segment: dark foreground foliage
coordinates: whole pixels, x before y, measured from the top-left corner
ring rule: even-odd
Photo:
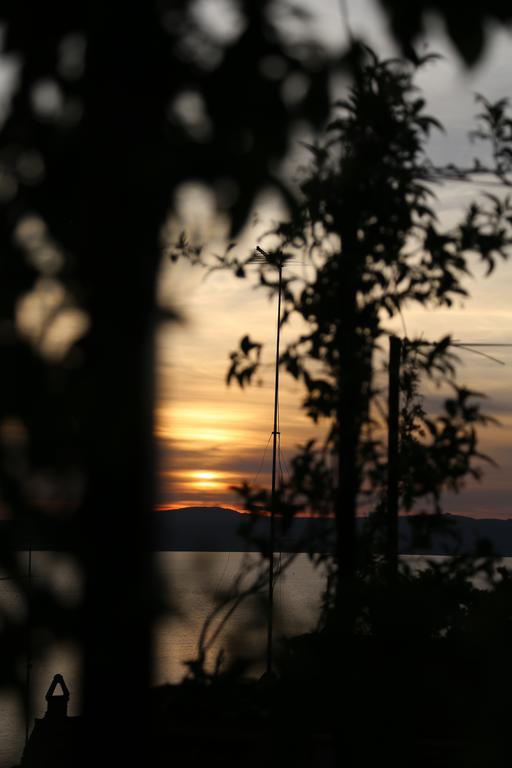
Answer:
[[[417,576],[405,570],[391,586],[373,581],[361,582],[359,598],[362,607],[353,638],[341,638],[336,627],[282,641],[277,659],[277,676],[256,681],[244,679],[240,664],[225,673],[191,677],[180,685],[158,687],[151,692],[148,711],[152,739],[146,763],[163,768],[177,761],[193,767],[214,761],[227,767],[294,764],[300,768],[339,765],[354,765],[370,768],[383,761],[397,767],[501,768],[508,765],[508,701],[512,678],[512,664],[508,650],[512,639],[512,578],[504,571],[492,571],[493,590],[476,589],[466,578],[476,563],[461,559],[455,568],[436,563]],[[42,739],[27,750],[22,765],[28,768],[39,766],[37,749],[51,755],[54,768],[82,764],[81,746],[86,737],[82,721],[72,717],[66,722],[54,720],[47,744]],[[340,651],[351,658],[350,669],[341,663]],[[131,702],[119,702],[121,718]],[[481,576],[492,563],[480,562]],[[117,736],[129,744],[129,732]]]
[[[373,766],[381,760],[395,766],[507,766],[507,702],[512,681],[512,665],[508,651],[512,637],[512,580],[505,571],[493,572],[491,562],[461,559],[454,565],[434,563],[418,576],[405,569],[391,585],[377,579],[361,582],[358,596],[360,608],[353,637],[341,637],[337,625],[282,642],[277,661],[278,676],[244,684],[236,674],[214,675],[156,692],[158,734],[170,729],[173,744],[184,759],[187,753],[199,766],[212,748],[230,765],[236,765],[244,753],[248,765],[293,763],[300,766],[335,765]],[[493,590],[476,589],[467,578],[476,568],[482,576],[487,570]],[[162,744],[162,766],[167,758],[166,746]],[[352,659],[349,668],[341,662],[343,657]]]

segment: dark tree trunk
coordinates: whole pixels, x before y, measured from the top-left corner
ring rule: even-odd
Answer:
[[[336,729],[336,741],[337,765],[349,768],[355,764],[353,730],[355,723],[353,677],[354,673],[353,632],[355,609],[356,524],[356,507],[358,484],[357,449],[360,426],[360,400],[358,368],[357,337],[356,271],[349,239],[345,238],[343,244],[343,254],[340,281],[339,377],[337,424],[338,430],[338,486],[336,516],[336,544],[337,576],[335,614],[335,626],[338,650],[336,655],[335,676],[337,689],[340,693],[339,717],[343,719],[343,726]]]
[[[358,458],[358,448],[362,418],[363,395],[362,390],[360,341],[357,332],[357,271],[355,239],[350,231],[342,237],[343,249],[339,282],[340,286],[339,372],[339,383],[337,420],[338,424],[338,489],[336,515],[338,581],[337,586],[337,622],[341,633],[350,635],[352,630],[354,578],[356,562],[356,508],[359,483]]]
[[[162,112],[153,90],[156,74],[151,66],[154,35],[152,5],[115,3],[90,5],[88,40],[88,86],[85,105],[86,137],[83,159],[83,266],[86,303],[90,310],[92,325],[85,349],[87,379],[83,384],[83,409],[87,478],[87,496],[82,519],[86,589],[84,616],[84,709],[87,731],[85,764],[138,766],[150,763],[147,696],[151,678],[152,606],[154,594],[150,542],[153,499],[153,339],[155,276],[158,256],[158,234],[163,215],[155,158]]]

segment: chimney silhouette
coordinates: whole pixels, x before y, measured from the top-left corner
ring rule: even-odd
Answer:
[[[53,678],[45,697],[47,702],[47,710],[43,719],[48,719],[52,720],[59,719],[63,719],[67,718],[67,708],[70,695],[62,675],[56,674]],[[58,685],[60,685],[61,691],[61,695],[55,695],[55,690]]]

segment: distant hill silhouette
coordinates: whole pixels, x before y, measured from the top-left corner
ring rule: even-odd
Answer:
[[[153,549],[157,551],[258,551],[269,539],[270,522],[268,517],[243,515],[229,508],[217,507],[186,507],[177,509],[154,512],[155,523]],[[412,533],[421,519],[415,516],[399,518],[400,550],[401,554],[429,554],[474,553],[481,543],[495,554],[501,556],[512,556],[512,520],[480,519],[465,516],[443,515],[447,530],[435,533],[429,541],[419,539]],[[308,518],[296,518],[289,529],[278,539],[277,549],[284,551],[307,551],[310,541],[323,542],[315,545],[315,551],[331,551],[334,538],[334,523],[333,519]],[[80,543],[73,525],[68,521],[60,524],[55,523],[42,534],[32,537],[32,547],[36,550],[80,549]],[[28,548],[28,538],[22,526],[12,521],[0,521],[0,550],[22,550]],[[243,533],[246,529],[251,524],[251,537],[249,541]],[[359,527],[364,522],[360,518]]]
[[[188,507],[156,512],[155,548],[161,550],[194,551],[260,551],[259,542],[265,543],[269,538],[270,530],[270,521],[268,517],[243,515],[233,510],[220,507]],[[332,528],[331,521],[321,521],[298,517],[293,523],[291,530],[281,537],[281,549],[294,551],[301,542],[308,539],[317,531],[322,534]],[[243,535],[242,530],[247,528],[251,524],[251,535],[249,540]]]
[[[258,551],[258,545],[245,539],[240,530],[248,522],[248,518],[233,510],[220,507],[188,507],[156,512],[155,549],[183,551]],[[448,529],[434,533],[429,544],[425,542],[413,546],[413,530],[419,518],[413,516],[399,518],[400,550],[402,554],[449,554],[456,552],[471,553],[477,551],[480,541],[496,555],[512,556],[512,520],[480,519],[454,515],[444,515]],[[334,521],[329,519],[296,518],[291,527],[281,538],[279,549],[283,551],[306,551],[307,547],[304,543],[319,538],[328,544],[322,545],[321,550],[329,550],[334,536]],[[269,536],[269,518],[257,517],[252,533],[256,539],[266,541]]]

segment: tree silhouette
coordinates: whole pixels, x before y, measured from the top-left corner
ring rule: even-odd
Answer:
[[[272,253],[309,260],[311,278],[285,275],[283,324],[298,314],[306,330],[281,353],[280,365],[304,385],[304,408],[313,421],[328,421],[325,444],[307,443],[291,461],[291,476],[281,487],[278,508],[287,526],[297,511],[336,516],[336,557],[323,553],[320,541],[310,541],[310,555],[327,565],[327,588],[318,632],[285,640],[278,661],[285,691],[299,685],[319,709],[319,721],[333,733],[340,765],[372,765],[385,754],[395,765],[409,763],[402,755],[441,738],[445,747],[455,741],[453,764],[467,764],[471,750],[482,761],[501,766],[503,742],[494,725],[502,721],[491,701],[504,699],[493,680],[511,676],[506,654],[498,650],[491,679],[482,663],[494,641],[481,630],[486,621],[508,634],[509,611],[501,600],[509,591],[508,580],[496,576],[484,545],[473,560],[457,557],[447,563],[433,564],[419,576],[403,564],[394,575],[381,567],[387,494],[386,418],[380,379],[387,366],[382,344],[389,334],[388,324],[408,306],[449,307],[459,296],[466,296],[465,280],[475,259],[483,262],[488,274],[511,253],[511,200],[506,196],[479,195],[455,225],[445,227],[435,214],[433,183],[440,176],[425,156],[429,131],[439,127],[414,84],[415,70],[430,63],[432,56],[413,65],[399,60],[381,61],[367,49],[358,61],[349,93],[338,102],[323,138],[308,147],[312,162],[300,185],[301,200],[291,214],[268,234],[263,246]],[[458,383],[450,336],[438,340],[404,339],[402,345],[399,487],[401,509],[428,512],[414,519],[417,542],[447,522],[442,513],[442,491],[459,489],[467,477],[480,477],[483,456],[478,452],[477,428],[487,421],[480,409],[479,396]],[[245,387],[257,377],[262,360],[260,344],[246,334],[231,358],[226,380]],[[487,113],[504,112],[479,135],[493,142],[498,131],[495,177],[503,178],[508,136],[498,127],[507,119],[505,102],[484,105]],[[196,262],[245,276],[253,255],[242,258],[229,246],[223,258],[212,263],[202,251],[187,254]],[[451,389],[438,416],[429,414],[419,392],[424,377]],[[245,484],[238,489],[247,509],[271,508],[269,493]],[[448,712],[435,684],[466,692],[456,713]],[[259,285],[272,294],[277,290],[276,273],[262,264]],[[470,583],[478,571],[495,589],[485,596]],[[361,535],[356,535],[356,514],[361,507],[371,513]],[[415,699],[414,716],[404,711],[403,702]],[[476,701],[484,701],[478,721],[471,711]]]
[[[305,387],[304,407],[313,421],[325,419],[332,421],[325,446],[309,443],[292,463],[292,478],[282,491],[283,510],[335,510],[337,533],[337,578],[335,592],[340,626],[350,622],[354,574],[358,565],[355,526],[357,507],[365,497],[381,516],[386,494],[385,424],[378,428],[377,374],[383,358],[379,354],[388,321],[400,315],[404,307],[416,304],[428,307],[450,306],[457,297],[468,295],[464,284],[472,259],[478,255],[491,273],[497,261],[511,253],[510,200],[488,195],[472,203],[457,225],[446,229],[438,220],[433,207],[435,175],[424,150],[430,131],[441,126],[427,111],[413,80],[417,66],[427,66],[435,57],[429,56],[414,65],[396,60],[381,61],[367,48],[356,66],[354,82],[345,98],[338,101],[324,137],[309,149],[312,164],[299,186],[303,198],[288,220],[281,222],[271,233],[273,250],[309,257],[313,278],[285,277],[283,324],[297,313],[309,328],[281,355],[281,365]],[[430,510],[439,521],[441,491],[446,488],[458,489],[466,476],[479,474],[476,426],[485,422],[474,393],[457,384],[449,336],[433,344],[415,340],[405,342],[402,387],[406,400],[402,414],[401,505],[408,511],[421,499],[431,500]],[[232,354],[228,378],[244,386],[256,375],[260,362],[260,347],[245,336],[239,350]],[[418,378],[424,375],[454,388],[438,418],[427,417],[416,397]],[[242,276],[251,257],[240,260],[230,248],[220,265]],[[244,485],[240,490],[249,507],[262,504],[261,494]],[[276,290],[276,281],[263,265],[259,280],[264,289]],[[335,479],[326,469],[326,456],[338,467]],[[502,177],[501,146],[496,173]],[[509,137],[501,132],[503,146]]]

